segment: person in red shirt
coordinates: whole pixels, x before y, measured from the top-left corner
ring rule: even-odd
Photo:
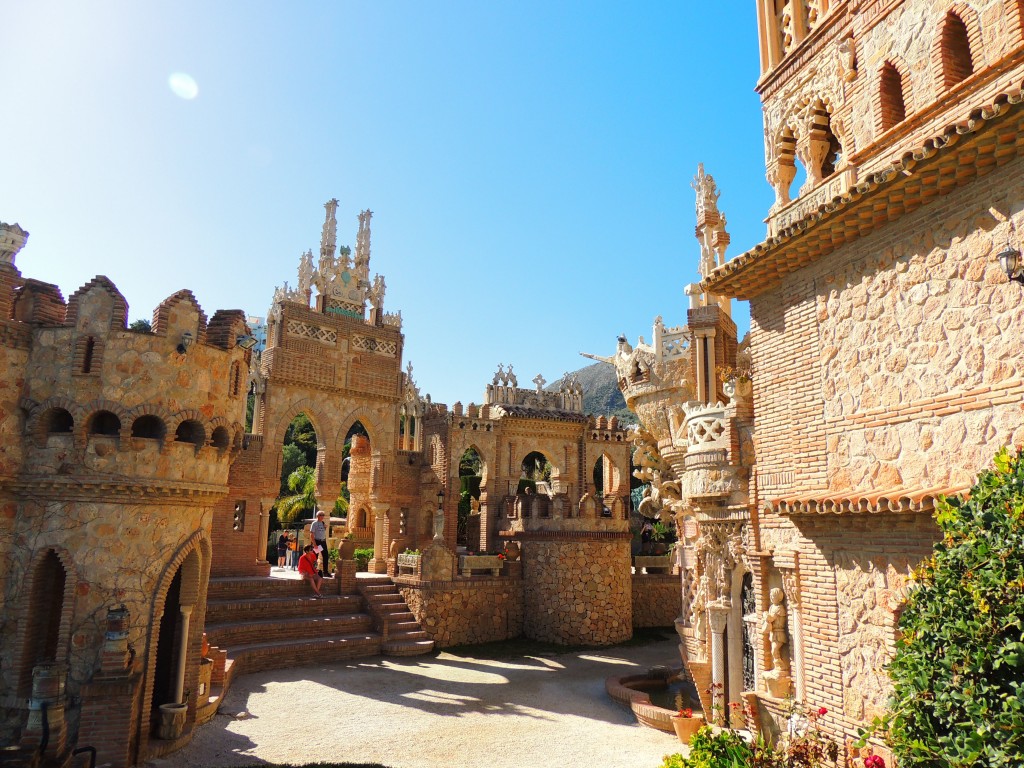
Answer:
[[[309,580],[314,592],[314,598],[321,598],[322,596],[320,589],[324,579],[317,573],[317,565],[318,555],[314,553],[312,545],[306,545],[303,549],[303,555],[299,558],[298,569],[299,575],[304,579]]]

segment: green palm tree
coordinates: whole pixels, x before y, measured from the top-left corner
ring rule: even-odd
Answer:
[[[316,486],[316,473],[313,467],[304,465],[299,467],[290,474],[287,481],[288,489],[294,494],[279,499],[277,503],[279,520],[286,525],[301,519],[307,515],[312,516],[317,507]]]

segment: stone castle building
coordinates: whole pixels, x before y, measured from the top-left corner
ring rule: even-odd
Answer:
[[[788,697],[827,711],[822,723],[854,761],[856,732],[884,709],[890,688],[884,668],[894,648],[896,623],[915,565],[930,553],[936,532],[931,516],[939,496],[965,490],[1002,445],[1024,445],[1024,296],[1020,234],[1024,221],[1024,92],[1024,4],[1005,0],[869,2],[757,0],[762,72],[757,88],[764,105],[767,178],[775,193],[765,242],[730,260],[723,258],[728,238],[715,184],[701,169],[695,182],[701,282],[691,287],[687,325],[667,331],[658,318],[653,346],[620,344],[614,360],[627,401],[644,424],[645,467],[685,538],[684,612],[677,623],[685,663],[710,705],[746,701],[768,729],[784,728]],[[731,298],[750,301],[751,332],[738,354],[728,309]]]
[[[130,330],[126,300],[106,277],[97,277],[65,301],[56,286],[22,276],[14,261],[29,235],[17,225],[0,225],[0,351],[3,361],[0,407],[0,595],[0,740],[6,765],[70,765],[74,750],[95,748],[98,762],[124,767],[180,748],[196,725],[212,717],[232,677],[244,671],[302,663],[302,659],[427,652],[434,647],[523,636],[557,643],[604,645],[629,638],[635,626],[669,626],[678,610],[672,574],[631,575],[628,495],[631,441],[615,418],[586,416],[580,384],[568,375],[550,392],[540,376],[524,389],[510,367],[499,366],[480,404],[446,406],[421,395],[403,358],[402,317],[384,310],[385,279],[370,274],[370,211],[361,213],[354,251],[336,246],[336,201],[328,201],[318,262],[309,251],[300,258],[297,286],[276,289],[268,316],[266,350],[258,355],[241,310],[217,311],[209,320],[188,290],[179,291],[156,307],[150,331]],[[270,510],[279,492],[285,431],[297,415],[306,415],[317,433],[317,497],[330,510],[346,477],[351,494],[347,528],[333,533],[374,549],[370,578],[355,578],[355,561],[342,559],[327,601],[305,601],[306,585],[266,577]],[[458,509],[467,454],[475,473],[464,555],[457,548]],[[253,393],[252,430],[245,432],[246,400]]]
[[[649,501],[678,523],[683,594],[676,575],[630,573],[627,512],[630,437],[615,420],[583,415],[579,386],[568,376],[555,392],[523,386],[501,365],[478,404],[445,406],[421,395],[403,358],[402,316],[385,310],[385,281],[370,272],[370,212],[361,213],[354,251],[337,247],[336,201],[328,201],[319,254],[301,257],[296,288],[279,288],[267,316],[266,351],[255,356],[243,312],[232,310],[206,315],[186,290],[158,305],[149,333],[128,330],[126,301],[108,279],[99,276],[65,300],[56,286],[22,276],[14,262],[28,235],[18,225],[0,225],[0,738],[7,763],[69,765],[73,749],[96,748],[99,762],[124,767],[178,748],[214,711],[233,674],[299,662],[311,649],[338,658],[524,636],[563,643],[612,644],[641,626],[677,625],[685,666],[704,694],[704,709],[745,700],[769,731],[785,719],[787,695],[829,712],[822,721],[853,759],[855,732],[886,704],[885,670],[908,578],[935,538],[930,515],[939,495],[965,488],[1001,444],[1024,442],[1020,229],[1024,221],[1022,4],[1016,0],[852,2],[758,0],[767,174],[775,193],[766,241],[727,262],[729,239],[715,181],[700,168],[695,182],[700,282],[690,287],[686,324],[654,323],[652,343],[620,341],[612,361],[628,403],[641,419],[637,471],[654,489]],[[346,532],[374,549],[370,578],[356,580],[353,561],[343,559],[329,599],[306,606],[287,582],[265,578],[270,508],[278,493],[285,431],[299,413],[317,430],[317,497],[329,509],[345,476],[352,494]],[[477,480],[468,529],[476,555],[456,551],[459,497],[467,453]],[[739,344],[730,300],[751,302],[751,334]],[[244,429],[247,392],[256,396],[252,431]],[[321,619],[336,627],[324,652]]]

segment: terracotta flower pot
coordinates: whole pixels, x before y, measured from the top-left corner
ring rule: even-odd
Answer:
[[[695,715],[691,717],[685,717],[676,715],[671,717],[672,723],[677,736],[682,743],[688,744],[691,738],[699,729],[705,725],[703,717],[699,715]]]

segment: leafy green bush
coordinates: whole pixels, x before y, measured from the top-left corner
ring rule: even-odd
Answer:
[[[732,730],[721,730],[716,733],[710,726],[703,726],[690,739],[690,753],[687,759],[680,754],[666,755],[663,759],[662,768],[746,768],[750,763],[754,753],[751,746]]]
[[[938,768],[966,766],[1007,767],[1024,765],[1024,454],[1013,456],[1004,448],[995,458],[995,470],[982,472],[967,499],[951,498],[941,504],[935,516],[943,537],[916,575],[916,583],[898,624],[902,636],[888,671],[894,683],[887,737],[901,768]]]
[[[373,558],[374,552],[373,548],[356,548],[353,554],[353,558],[357,564],[357,571],[366,571],[369,560]]]

